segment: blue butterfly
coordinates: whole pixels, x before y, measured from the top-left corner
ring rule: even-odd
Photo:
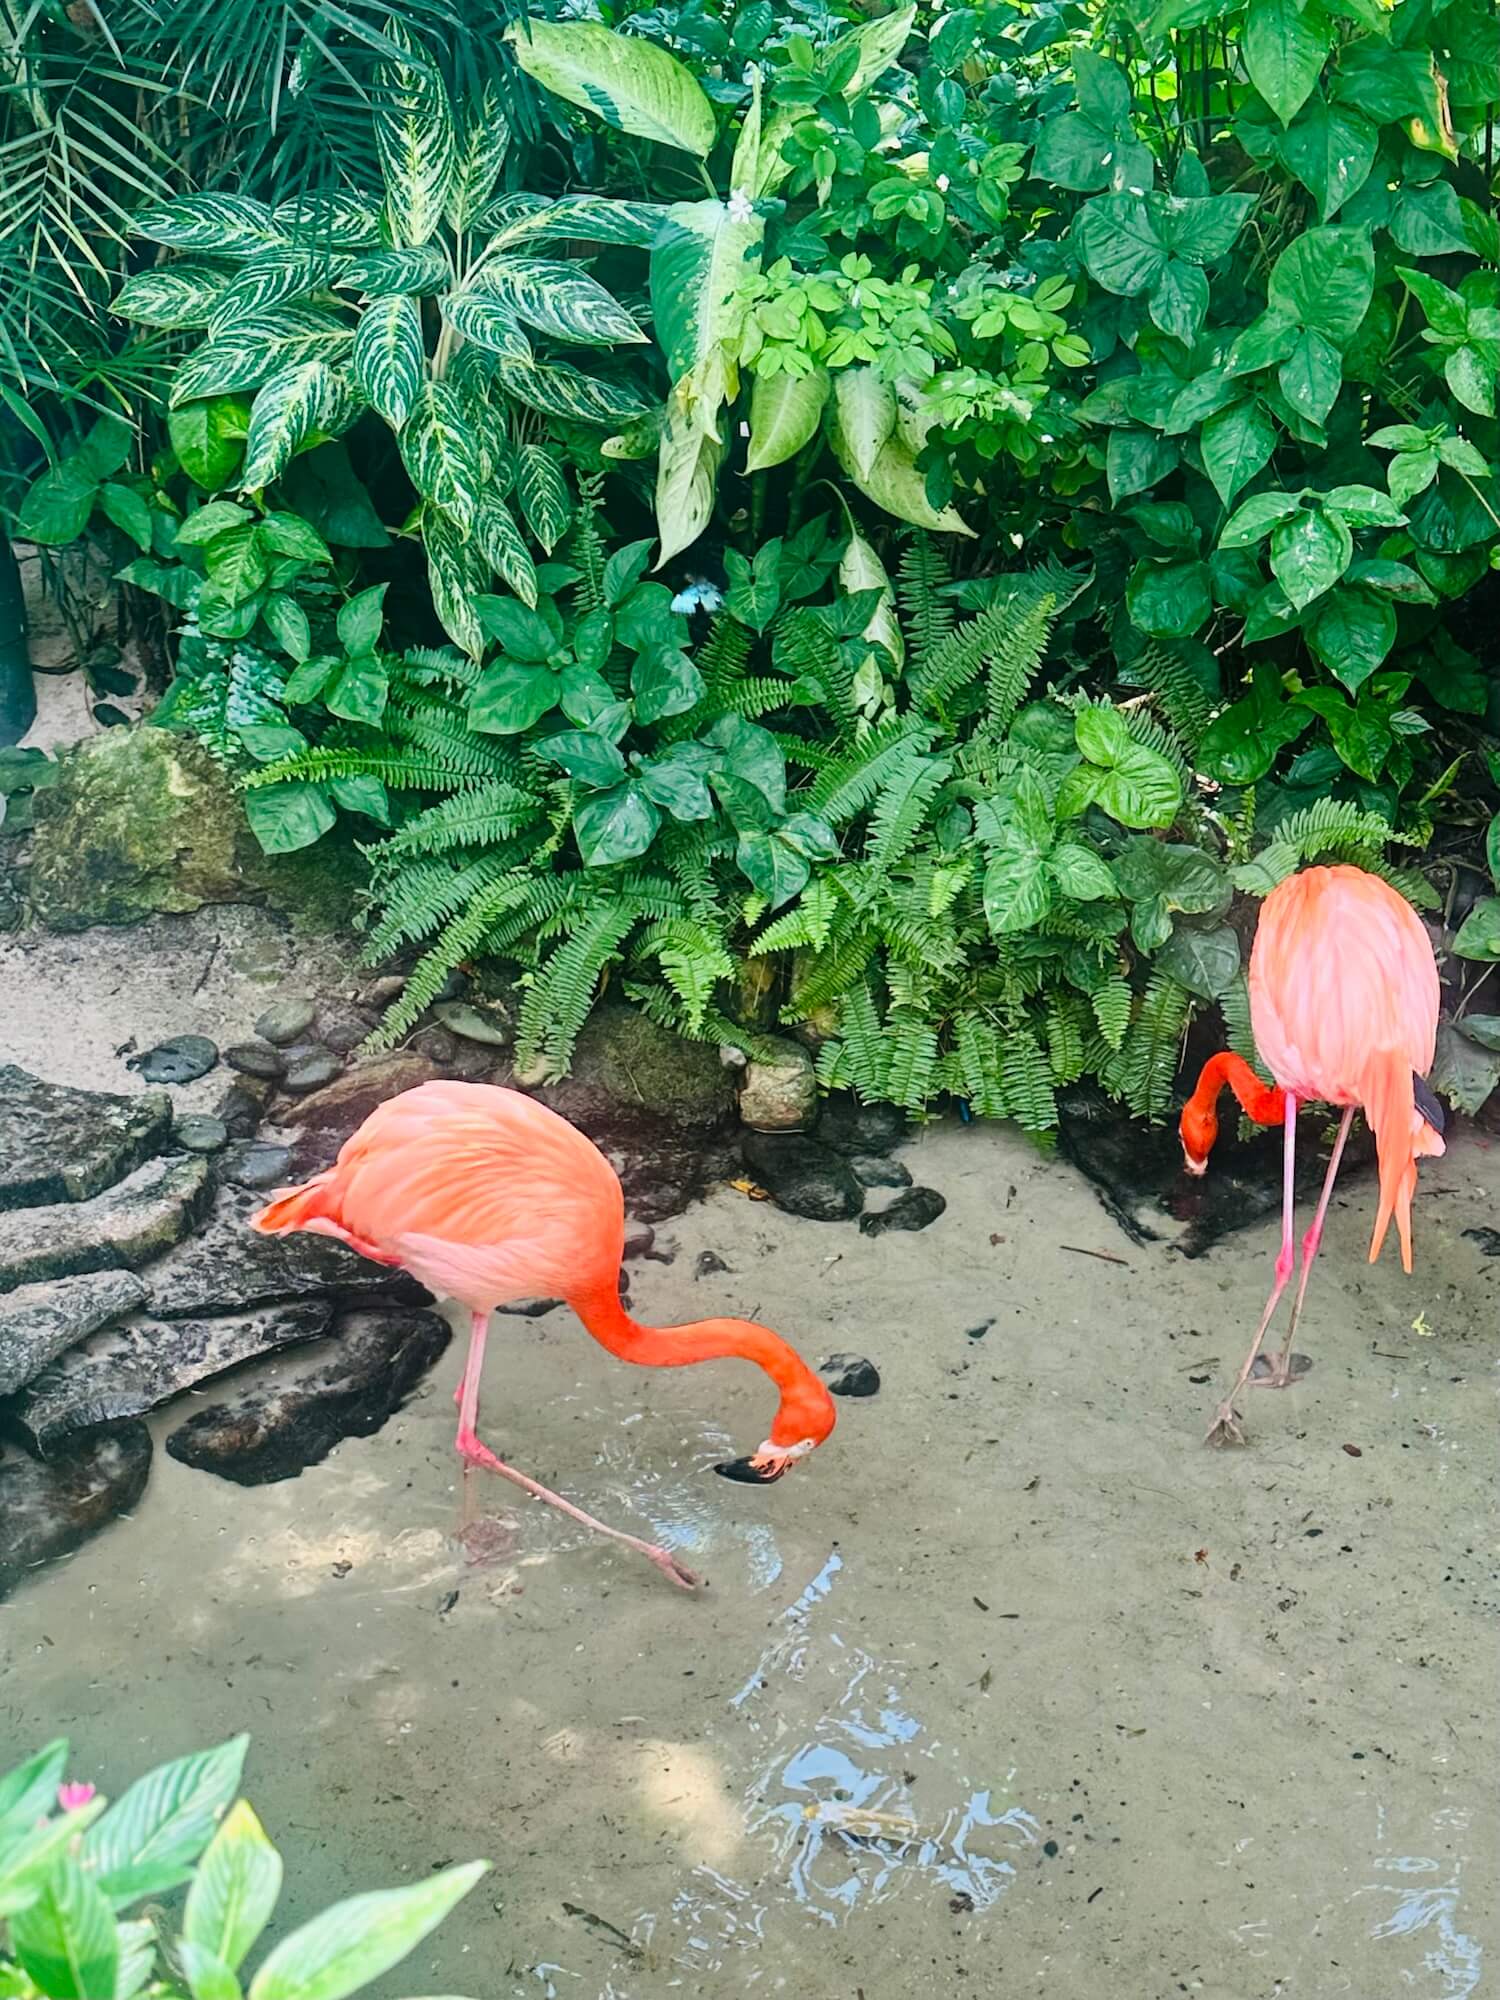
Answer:
[[[724,600],[721,590],[713,583],[696,578],[672,598],[670,608],[673,614],[690,617],[697,611],[712,614],[721,608]]]

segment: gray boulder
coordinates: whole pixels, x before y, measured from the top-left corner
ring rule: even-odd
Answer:
[[[180,1241],[207,1209],[211,1190],[210,1168],[202,1158],[152,1160],[115,1186],[89,1200],[28,1208],[0,1214],[0,1294],[22,1284],[86,1272],[139,1267]]]
[[[127,1096],[70,1088],[48,1083],[13,1065],[0,1065],[0,1212],[48,1203],[85,1201],[112,1186],[163,1149],[170,1135],[173,1106],[164,1092]]]
[[[0,1295],[0,1397],[9,1396],[39,1375],[51,1362],[101,1328],[140,1305],[145,1296],[145,1285],[130,1271],[103,1270],[25,1286]]]

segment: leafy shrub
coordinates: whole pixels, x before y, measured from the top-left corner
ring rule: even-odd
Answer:
[[[449,1867],[405,1888],[356,1895],[306,1922],[266,1953],[246,1987],[241,1969],[274,1913],[282,1884],[283,1862],[247,1802],[236,1799],[248,1738],[242,1736],[209,1751],[164,1764],[134,1784],[112,1805],[88,1784],[64,1783],[69,1745],[58,1739],[0,1778],[0,1987],[12,2000],[131,2000],[138,1994],[207,2000],[339,2000],[381,1978],[431,1932],[486,1871],[482,1862]],[[155,1898],[187,1886],[179,1926],[170,1932]]]

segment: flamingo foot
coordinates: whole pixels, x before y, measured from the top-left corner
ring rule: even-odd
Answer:
[[[1213,1422],[1206,1434],[1205,1442],[1216,1447],[1232,1444],[1243,1445],[1245,1440],[1241,1419],[1228,1400],[1220,1405]]]
[[[1300,1353],[1282,1353],[1274,1363],[1265,1355],[1258,1356],[1246,1386],[1279,1389],[1295,1386],[1312,1370],[1313,1362],[1310,1356]]]
[[[471,1430],[461,1428],[455,1445],[466,1467],[481,1467],[516,1484],[533,1497],[553,1507],[580,1524],[639,1553],[661,1571],[676,1586],[689,1592],[703,1588],[703,1580],[664,1548],[609,1526],[496,1457]]]

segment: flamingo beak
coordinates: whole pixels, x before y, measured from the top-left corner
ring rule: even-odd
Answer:
[[[789,1457],[775,1462],[762,1462],[758,1456],[752,1457],[747,1456],[714,1466],[717,1474],[738,1483],[765,1485],[773,1483],[785,1475],[793,1462]]]
[[[1184,1147],[1184,1170],[1193,1177],[1202,1177],[1206,1174],[1207,1164],[1207,1159],[1195,1159]]]

